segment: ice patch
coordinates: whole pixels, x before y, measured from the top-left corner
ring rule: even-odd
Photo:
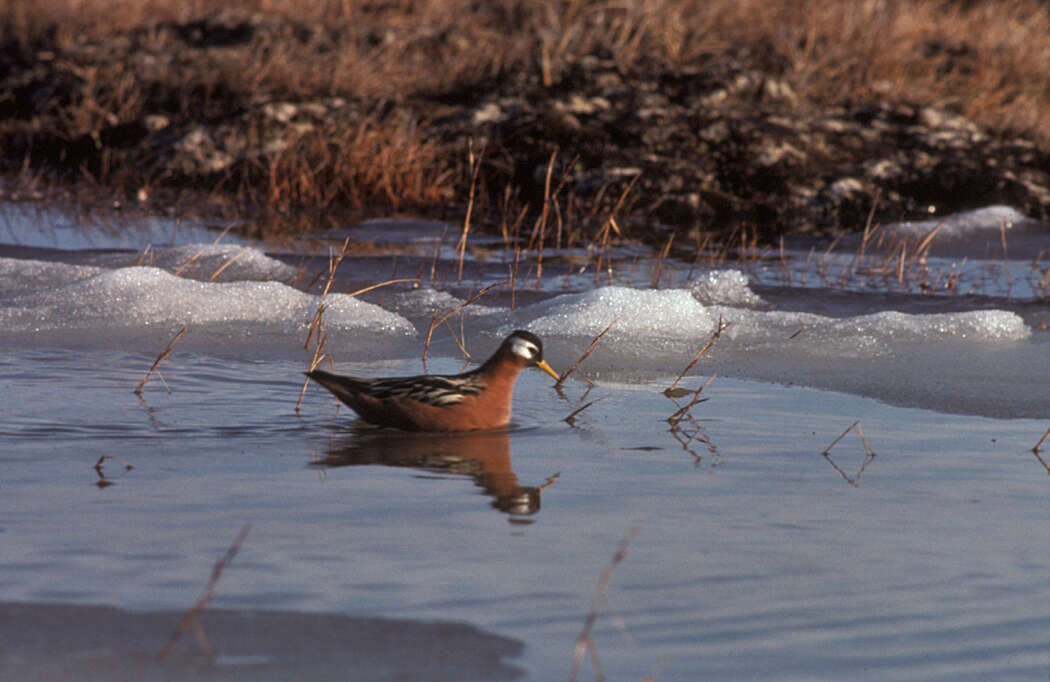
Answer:
[[[718,320],[717,314],[697,300],[690,291],[682,289],[640,290],[623,287],[609,286],[577,294],[570,294],[530,306],[524,312],[535,312],[540,314],[528,324],[528,329],[542,336],[571,336],[594,337],[615,320],[620,319],[607,334],[606,339],[650,337],[691,339],[711,334],[716,327]],[[505,327],[500,333],[510,333],[513,327]]]
[[[580,294],[560,296],[548,302],[533,305],[522,312],[537,314],[526,326],[541,336],[592,339],[616,318],[620,318],[604,338],[637,355],[642,348],[648,351],[681,349],[684,341],[695,346],[714,333],[719,320],[731,324],[723,336],[734,344],[719,345],[756,350],[765,349],[774,354],[791,345],[795,351],[817,357],[834,356],[845,358],[878,357],[892,352],[897,344],[925,344],[943,342],[976,342],[989,344],[1018,341],[1028,338],[1032,332],[1019,315],[1008,311],[992,310],[931,314],[911,314],[893,311],[843,318],[834,318],[811,313],[783,311],[760,311],[723,305],[703,305],[686,289],[638,290],[620,287],[607,287]],[[508,325],[501,332],[511,331]]]
[[[913,342],[941,341],[951,339],[965,339],[979,341],[1016,341],[1028,338],[1031,332],[1020,316],[1012,312],[1000,310],[985,310],[953,313],[923,314],[908,314],[896,311],[888,311],[836,321],[828,326],[833,329],[841,329],[846,334],[878,334],[890,340]]]
[[[904,221],[887,225],[886,230],[921,239],[940,226],[937,238],[946,240],[963,239],[980,236],[991,236],[998,239],[1003,228],[1008,232],[1042,226],[1045,230],[1046,224],[1028,217],[1011,207],[1003,205],[994,205],[969,211],[960,212],[943,218],[915,221]]]
[[[10,332],[46,329],[72,329],[103,326],[122,327],[146,327],[167,323],[187,325],[245,322],[271,324],[286,332],[307,329],[313,318],[320,298],[276,282],[248,282],[216,283],[187,280],[154,267],[132,267],[108,271],[68,284],[44,290],[0,295],[0,328]],[[415,335],[415,328],[403,317],[357,299],[334,297],[324,316],[325,328],[343,330],[366,328],[374,332],[402,335]]]
[[[691,294],[701,303],[707,305],[724,305],[738,307],[756,307],[764,305],[765,301],[750,289],[748,277],[738,270],[731,269],[709,271],[694,281],[691,287]]]
[[[225,244],[191,244],[172,248],[152,250],[131,258],[125,254],[107,254],[102,260],[103,264],[119,267],[139,265],[157,267],[190,279],[221,282],[274,280],[289,282],[296,276],[296,269],[267,255],[257,248]]]
[[[456,297],[445,291],[441,291],[430,288],[421,288],[399,293],[393,299],[393,307],[401,314],[407,317],[417,319],[429,318],[436,314],[443,315],[460,307],[465,301]],[[503,309],[483,305],[476,302],[463,308],[460,312],[469,317],[474,317],[492,314]]]
[[[8,293],[20,290],[36,290],[71,283],[103,272],[102,268],[85,265],[73,265],[62,263],[25,259],[0,258],[0,292]]]

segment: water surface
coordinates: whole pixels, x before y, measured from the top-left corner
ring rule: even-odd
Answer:
[[[561,269],[549,262],[539,290],[497,290],[451,319],[475,359],[486,357],[509,328],[530,327],[543,334],[551,364],[565,369],[612,319],[621,317],[583,367],[595,385],[573,377],[559,393],[540,371],[521,375],[512,428],[495,433],[421,437],[366,428],[316,386],[295,406],[313,350],[303,348],[319,296],[305,281],[328,266],[325,251],[161,244],[152,264],[136,263],[144,246],[36,244],[28,255],[14,239],[0,260],[0,438],[5,502],[0,518],[7,558],[0,585],[4,623],[18,623],[0,654],[0,678],[112,678],[114,670],[134,670],[141,678],[280,679],[293,669],[316,677],[378,679],[564,679],[603,571],[631,528],[638,528],[597,606],[593,642],[609,679],[1045,679],[1050,673],[1050,538],[1047,455],[1031,451],[1048,426],[1046,300],[998,291],[965,297],[791,286],[765,281],[746,267],[713,269],[672,262],[654,289],[636,252],[622,253],[623,277],[598,289],[569,252]],[[394,286],[334,305],[324,318],[337,370],[371,376],[418,373],[429,322],[508,273],[499,247],[468,262],[469,282]],[[201,621],[215,659],[211,664],[190,631],[162,664],[152,661],[245,523],[251,528]],[[417,252],[346,260],[334,287],[344,292],[434,263],[448,272],[458,266],[453,250],[434,261],[432,237]],[[717,327],[719,317],[733,323],[680,385],[694,391],[716,372],[698,402],[673,426],[667,419],[691,399],[662,394]],[[425,366],[431,372],[459,372],[464,360],[446,329],[434,335]],[[188,328],[154,377],[139,396],[132,392],[165,344],[182,326]],[[175,272],[197,253],[197,272]]]

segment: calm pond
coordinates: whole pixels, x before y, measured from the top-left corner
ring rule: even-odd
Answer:
[[[1050,441],[1032,451],[1050,425],[1050,313],[1041,251],[1050,250],[1050,231],[997,207],[953,218],[922,251],[844,240],[838,244],[786,243],[784,249],[665,260],[641,246],[516,251],[501,240],[471,239],[461,255],[457,227],[417,221],[377,221],[283,244],[256,243],[205,225],[146,218],[114,223],[27,205],[0,206],[0,527],[6,559],[0,583],[0,679],[317,679],[568,680],[580,633],[591,635],[578,677],[625,680],[762,679],[1047,679],[1050,671]],[[480,361],[517,327],[540,334],[549,364],[564,372],[608,329],[589,357],[559,390],[543,372],[525,371],[517,383],[513,425],[505,431],[454,435],[415,435],[366,427],[316,385],[296,405],[320,338],[337,372],[368,377],[460,372],[467,365],[458,343]],[[245,527],[202,615],[160,663],[155,660]],[[318,334],[310,332],[333,259],[347,236],[354,247],[335,271]],[[886,227],[920,239],[937,226],[914,223]],[[185,328],[140,393],[134,392],[161,351]],[[339,295],[393,279],[407,279],[350,298]],[[721,327],[723,331],[684,377],[676,379]]]

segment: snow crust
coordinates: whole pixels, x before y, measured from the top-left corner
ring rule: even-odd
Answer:
[[[0,326],[9,331],[77,328],[106,326],[121,327],[146,327],[170,323],[197,325],[244,322],[269,324],[277,331],[292,332],[309,327],[320,299],[275,281],[218,283],[189,280],[155,267],[130,267],[106,271],[69,283],[37,290],[0,294]],[[323,318],[327,327],[344,331],[364,328],[389,334],[415,335],[415,327],[401,316],[357,299],[334,297]],[[28,276],[38,267],[30,262]]]

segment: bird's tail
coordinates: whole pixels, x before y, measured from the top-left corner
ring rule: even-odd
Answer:
[[[342,401],[352,406],[354,396],[366,390],[368,385],[351,377],[340,376],[321,370],[315,369],[304,373],[310,378],[322,385]]]

